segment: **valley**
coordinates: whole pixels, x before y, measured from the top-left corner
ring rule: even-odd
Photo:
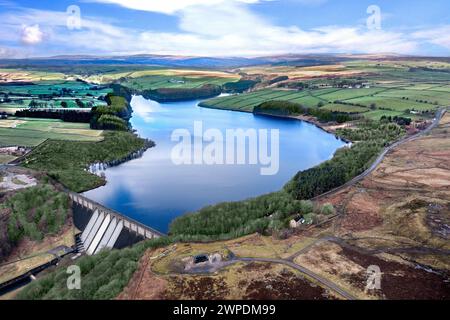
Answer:
[[[8,294],[8,298],[33,299],[306,299],[448,299],[448,214],[450,210],[448,188],[448,103],[450,96],[448,60],[426,58],[414,59],[388,57],[351,57],[325,64],[304,65],[296,60],[283,60],[284,67],[273,63],[215,68],[133,65],[37,65],[19,68],[3,65],[0,74],[0,159],[6,188],[0,189],[4,237],[11,245],[0,264],[0,282],[14,278],[56,258],[59,263],[36,275],[37,279],[20,290]],[[194,121],[204,121],[207,127],[223,129],[236,128],[278,129],[281,133],[280,173],[269,179],[258,176],[256,167],[221,166],[175,167],[169,157],[172,146],[169,135],[177,128],[193,128]],[[158,239],[143,241],[124,249],[105,250],[93,256],[82,254],[74,258],[75,235],[80,233],[71,222],[71,199],[62,208],[37,200],[35,209],[7,205],[11,200],[42,189],[63,196],[67,190],[83,193],[87,197],[168,234]],[[78,291],[65,290],[64,267],[75,262],[83,268],[86,287]],[[382,273],[382,289],[365,291],[367,267],[378,264]],[[13,217],[19,216],[18,237],[13,237]],[[202,256],[207,260],[194,267],[191,260]],[[58,222],[54,229],[47,229],[47,218]],[[60,254],[52,250],[61,246],[68,249]],[[373,164],[383,150],[387,155]],[[372,166],[373,170],[354,180]],[[44,221],[37,221],[35,210]],[[28,178],[37,183],[27,185]]]

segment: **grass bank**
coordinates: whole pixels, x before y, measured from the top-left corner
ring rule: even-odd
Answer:
[[[148,141],[138,137],[134,134],[129,132],[113,131],[103,131],[104,140],[99,142],[60,141],[54,140],[49,140],[32,151],[24,160],[22,165],[32,169],[45,172],[71,190],[76,192],[80,192],[92,189],[100,186],[104,184],[105,180],[100,177],[90,173],[86,169],[89,164],[97,162],[107,163],[116,162],[128,157],[131,154],[141,149],[149,146]]]

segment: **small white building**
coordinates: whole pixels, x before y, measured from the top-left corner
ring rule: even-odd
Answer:
[[[299,215],[290,221],[290,228],[295,228],[299,227],[299,226],[304,224],[306,221],[303,216],[304,215]]]
[[[184,84],[185,82],[184,80],[172,79],[169,80],[170,83],[179,84]]]

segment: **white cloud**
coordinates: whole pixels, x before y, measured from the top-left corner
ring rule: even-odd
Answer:
[[[448,27],[411,34],[406,31],[396,32],[385,30],[369,30],[363,26],[348,27],[338,26],[329,26],[308,30],[303,30],[296,26],[277,26],[251,11],[246,3],[258,0],[210,0],[222,2],[220,6],[205,5],[201,0],[192,0],[183,3],[198,3],[194,5],[183,5],[178,1],[172,2],[172,8],[178,7],[176,15],[179,19],[178,32],[167,32],[119,27],[116,21],[107,20],[103,17],[82,16],[82,28],[78,30],[69,30],[66,25],[67,16],[65,12],[29,9],[23,9],[18,12],[0,14],[0,37],[6,41],[13,41],[18,29],[25,22],[33,25],[34,31],[27,33],[27,43],[38,43],[43,40],[44,34],[47,45],[45,54],[84,53],[97,54],[131,54],[144,53],[186,55],[231,56],[255,56],[290,53],[417,53],[423,43],[430,42],[449,48]],[[146,1],[147,5],[158,5],[153,1]],[[101,0],[121,2],[117,0]]]
[[[297,3],[308,6],[316,6],[321,5],[327,2],[329,0],[293,0]]]
[[[447,26],[441,26],[436,28],[419,31],[412,33],[412,37],[416,39],[423,39],[433,44],[441,46],[450,49],[450,25],[445,25]]]
[[[260,0],[162,0],[157,0],[91,0],[89,1],[96,2],[100,2],[104,3],[115,4],[126,8],[143,11],[156,12],[168,14],[173,14],[178,11],[188,8],[188,7],[201,5],[206,6],[217,6],[226,3],[234,2],[247,3],[247,4],[260,2]]]
[[[0,58],[12,58],[17,57],[17,51],[10,48],[2,47],[0,47]]]
[[[31,45],[37,44],[43,41],[44,34],[40,29],[39,25],[37,24],[36,24],[31,26],[24,25],[22,26],[22,30],[21,39],[23,43]]]

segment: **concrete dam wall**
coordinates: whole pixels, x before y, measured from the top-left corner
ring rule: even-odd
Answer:
[[[82,249],[86,254],[91,255],[95,254],[106,248],[110,249],[114,248],[119,249],[126,247],[143,240],[157,238],[165,235],[160,232],[155,230],[101,205],[76,193],[68,193],[73,202],[73,217],[75,226],[82,232],[80,239],[82,243]]]

